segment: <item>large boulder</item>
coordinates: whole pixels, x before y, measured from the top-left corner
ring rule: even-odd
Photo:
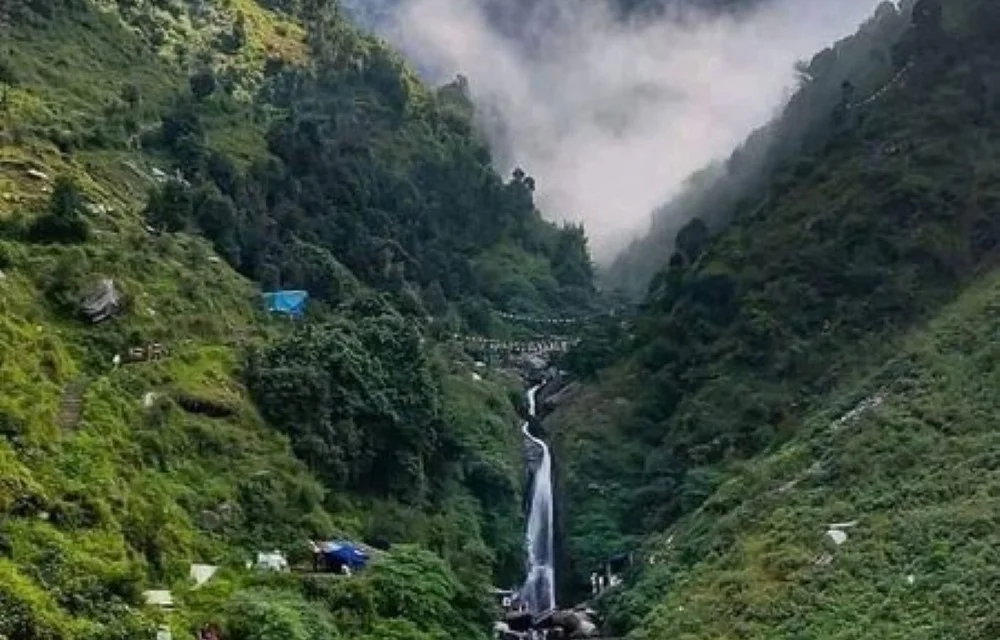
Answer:
[[[116,288],[114,281],[110,279],[104,279],[97,283],[81,303],[81,312],[93,323],[99,323],[118,313],[121,308],[121,297]]]
[[[590,638],[598,636],[598,628],[592,619],[584,611],[570,610],[560,610],[545,619],[543,623],[546,628],[559,628],[562,632],[562,636],[566,638]]]

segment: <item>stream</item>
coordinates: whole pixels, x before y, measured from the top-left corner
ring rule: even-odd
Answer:
[[[525,536],[525,540],[528,553],[527,576],[520,593],[521,601],[526,603],[530,612],[534,614],[550,611],[556,607],[554,570],[552,464],[548,444],[531,433],[531,420],[536,414],[536,394],[543,385],[539,384],[529,389],[527,393],[529,419],[522,424],[522,432],[527,439],[541,449],[542,457],[533,477],[529,516]]]

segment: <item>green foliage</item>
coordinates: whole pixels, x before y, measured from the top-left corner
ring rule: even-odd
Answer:
[[[626,347],[627,336],[620,320],[614,316],[589,325],[579,334],[580,343],[568,352],[558,364],[582,380],[595,380],[600,371],[613,365]]]
[[[217,84],[214,72],[210,69],[204,69],[192,75],[189,80],[190,89],[196,100],[203,100],[215,92]]]
[[[630,638],[807,637],[852,638],[862,631],[868,637],[903,637],[918,628],[929,637],[993,638],[997,629],[990,615],[989,585],[996,575],[988,551],[997,545],[990,498],[1000,479],[993,464],[998,406],[991,389],[998,374],[995,309],[1000,302],[1000,283],[994,273],[975,285],[929,323],[893,343],[893,354],[881,365],[861,369],[804,415],[796,437],[780,448],[737,469],[716,490],[700,510],[679,520],[668,533],[654,537],[643,552],[653,563],[643,563],[632,588],[613,595],[605,602],[619,631],[632,630]],[[824,538],[828,523],[852,522],[845,545],[837,547]],[[867,400],[868,409],[851,414]]]
[[[82,214],[83,201],[78,186],[72,178],[61,176],[56,180],[50,200],[48,213],[34,220],[28,229],[28,238],[34,242],[80,243],[86,241],[89,235],[89,227]]]
[[[368,310],[361,315],[299,329],[251,356],[245,373],[248,385],[265,419],[289,435],[293,449],[327,484],[377,501],[369,505],[364,537],[377,543],[422,542],[447,560],[467,585],[493,575],[506,581],[515,580],[522,570],[519,461],[520,453],[512,408],[503,397],[471,379],[466,369],[448,373],[441,362],[426,355],[411,324],[396,314],[379,315]]]
[[[310,602],[295,594],[275,589],[257,589],[237,592],[226,606],[225,615],[228,622],[224,632],[235,640],[335,640],[339,635],[330,613],[319,604]]]
[[[340,32],[346,27],[335,20],[333,25],[313,24],[315,57],[309,68],[283,67],[268,76],[256,99],[256,108],[280,114],[267,131],[268,158],[255,161],[243,173],[235,170],[234,158],[209,151],[208,125],[219,106],[213,101],[181,99],[163,118],[157,142],[195,187],[217,189],[242,213],[224,225],[202,223],[216,218],[202,210],[210,201],[170,210],[169,229],[193,228],[207,235],[232,265],[254,280],[289,289],[307,285],[296,248],[311,246],[342,263],[363,282],[392,294],[400,305],[420,315],[425,312],[413,292],[436,286],[446,302],[480,294],[499,306],[537,309],[586,308],[593,298],[592,275],[582,227],[557,228],[544,222],[532,203],[532,184],[522,178],[504,184],[491,168],[488,152],[472,131],[470,114],[457,114],[448,94],[433,95],[420,88],[400,60],[380,43]],[[177,201],[175,184],[152,197],[147,214],[154,220],[163,219],[162,201]],[[526,261],[532,272],[528,278],[513,277],[501,282],[506,267],[489,256],[512,255],[518,272]],[[200,74],[191,78],[196,99],[211,93],[211,83]],[[340,33],[335,43],[327,39],[329,31]],[[438,311],[444,306],[438,295],[433,302]],[[324,288],[313,294],[327,301]]]
[[[429,483],[436,479],[427,477],[426,469],[432,468],[441,432],[440,399],[419,345],[419,335],[400,317],[385,316],[359,319],[356,325],[343,322],[307,327],[252,357],[247,368],[247,381],[264,416],[277,427],[290,435],[294,449],[330,486],[399,497],[413,502],[426,498]]]
[[[394,547],[391,556],[372,567],[370,579],[377,597],[377,609],[382,616],[391,620],[403,618],[413,621],[418,629],[429,633],[431,637],[451,637],[484,638],[492,616],[490,608],[481,606],[480,602],[463,597],[461,585],[442,560],[418,547]],[[374,631],[374,637],[395,637],[400,631],[400,623],[392,623]]]
[[[423,631],[415,624],[407,620],[399,619],[390,619],[386,620],[379,620],[368,633],[360,637],[366,640],[434,640],[440,637],[436,635]]]
[[[11,61],[5,56],[0,58],[0,84],[11,86],[15,85],[17,82],[17,74]]]

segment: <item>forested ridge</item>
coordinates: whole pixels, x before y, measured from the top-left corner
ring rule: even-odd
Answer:
[[[533,203],[534,178],[523,170],[499,177],[477,132],[464,78],[439,88],[426,87],[386,44],[353,28],[333,2],[12,0],[0,12],[0,637],[43,640],[152,637],[163,624],[178,638],[192,638],[206,625],[216,625],[227,639],[294,640],[485,637],[495,612],[489,586],[515,584],[523,574],[522,453],[517,424],[521,381],[506,372],[477,370],[463,350],[441,338],[452,335],[525,336],[498,312],[550,317],[593,313],[596,303],[583,229],[545,223]],[[378,551],[365,571],[349,579],[310,579],[311,541],[342,538],[364,543]],[[263,291],[308,291],[305,313],[294,319],[266,312]],[[277,549],[298,569],[289,575],[246,568],[246,562]],[[188,574],[193,563],[220,567],[210,581],[197,589]],[[147,590],[170,590],[173,610],[143,604]]]
[[[616,275],[649,281],[641,311],[629,331],[609,331],[576,355],[578,369],[596,379],[553,417],[566,494],[567,586],[581,588],[601,560],[626,549],[641,553],[628,584],[601,599],[616,631],[638,638],[793,637],[994,637],[997,626],[980,594],[993,579],[992,562],[979,552],[991,543],[993,470],[978,456],[991,447],[993,403],[980,392],[996,374],[991,356],[997,236],[996,191],[1000,14],[995,3],[974,0],[946,3],[924,0],[895,7],[887,2],[860,31],[801,67],[802,86],[779,118],[751,138],[728,162],[695,177],[685,195],[667,206],[657,229],[619,261]],[[843,547],[824,532],[837,523],[848,523]]]

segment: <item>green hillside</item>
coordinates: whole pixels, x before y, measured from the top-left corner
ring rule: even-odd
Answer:
[[[502,331],[492,312],[572,313],[594,304],[583,231],[545,224],[532,204],[533,180],[521,172],[507,181],[493,173],[461,82],[435,91],[422,85],[385,44],[357,32],[326,2],[13,0],[0,11],[0,638],[40,640],[152,637],[156,624],[170,623],[175,638],[193,638],[203,623],[217,623],[229,639],[294,640],[485,637],[492,616],[488,585],[514,582],[522,572],[521,451],[514,404],[519,380],[474,369],[462,352],[430,338],[442,331]],[[387,548],[365,572],[347,581],[261,573],[244,567],[259,551],[284,550],[292,563],[308,562],[307,540],[342,536]],[[305,288],[312,294],[306,318],[295,323],[263,312],[262,289]],[[117,314],[97,325],[84,316],[84,304],[108,279],[120,300]],[[171,613],[143,605],[143,590],[171,589],[177,606]],[[187,577],[191,563],[219,564],[221,572],[200,590]],[[129,352],[153,344],[163,356],[134,362]]]
[[[978,518],[993,518],[986,501],[988,476],[979,470],[983,485],[967,485],[989,438],[990,401],[960,380],[988,379],[990,346],[988,307],[996,249],[1000,53],[992,36],[1000,20],[994,3],[972,0],[942,4],[926,0],[904,8],[907,27],[879,44],[895,65],[882,91],[851,93],[862,82],[849,75],[839,103],[815,102],[808,140],[794,165],[775,168],[763,181],[735,185],[726,199],[741,203],[707,224],[694,222],[677,238],[677,254],[657,276],[629,333],[613,339],[621,359],[553,418],[564,475],[570,583],[579,588],[601,559],[656,538],[665,567],[645,565],[636,585],[606,603],[621,632],[634,629],[637,637],[993,637],[982,600],[951,597],[992,579],[984,555],[991,534]],[[887,384],[889,399],[853,431],[827,438],[829,422]],[[828,568],[815,568],[827,524],[858,519],[859,526]],[[784,493],[775,491],[823,455],[837,464]],[[664,553],[666,532],[676,529],[675,553]],[[957,530],[947,534],[938,527],[949,519]],[[844,53],[866,39],[839,44]],[[958,343],[948,335],[967,324]],[[943,569],[929,577],[934,561]]]
[[[925,325],[892,342],[895,354],[882,365],[859,371],[855,379],[842,383],[796,425],[796,436],[764,456],[739,466],[695,511],[646,543],[647,559],[632,589],[609,597],[616,624],[635,628],[634,638],[995,638],[999,630],[991,589],[998,577],[996,495],[1000,478],[996,463],[998,406],[993,391],[997,381],[997,310],[1000,303],[1000,280],[994,275],[984,278]],[[838,547],[826,535],[830,524],[857,523],[844,529],[848,540]]]

